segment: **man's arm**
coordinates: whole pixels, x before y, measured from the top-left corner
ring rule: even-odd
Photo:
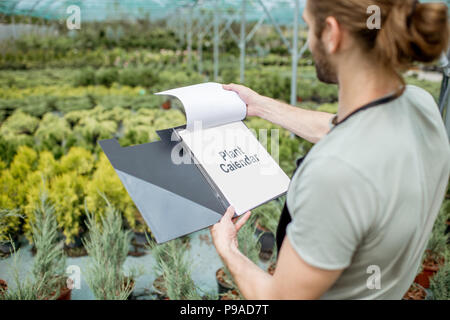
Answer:
[[[331,119],[334,115],[327,113],[307,110],[292,106],[274,99],[262,96],[247,87],[240,85],[231,84],[229,85],[224,85],[224,89],[228,90],[235,91],[248,106],[248,116],[256,116],[278,125],[286,129],[304,139],[313,143],[320,141],[330,130],[329,125]]]
[[[309,265],[302,259],[292,247],[288,238],[286,237],[280,250],[277,267],[273,276],[263,271],[256,265],[241,253],[238,249],[236,237],[239,230],[248,219],[248,215],[244,217],[234,225],[232,219],[234,211],[231,207],[224,216],[220,223],[214,226],[211,231],[216,247],[223,261],[230,271],[241,292],[246,299],[252,300],[311,299],[318,299],[332,286],[341,274],[342,270],[329,271],[316,268]]]

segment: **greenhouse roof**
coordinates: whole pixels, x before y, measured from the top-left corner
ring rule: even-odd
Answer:
[[[83,20],[92,21],[98,21],[124,19],[132,19],[149,17],[153,20],[168,18],[178,10],[184,8],[193,8],[201,10],[214,10],[216,5],[221,14],[228,15],[239,14],[241,6],[242,0],[2,0],[0,3],[0,13],[11,15],[22,15],[52,19],[58,19],[67,17],[66,9],[71,5],[76,5],[80,7]],[[253,21],[258,20],[265,14],[264,9],[259,2],[262,1],[273,17],[280,24],[292,23],[292,12],[294,8],[294,0],[247,0],[248,5],[247,14],[247,21]],[[300,8],[303,10],[306,0],[300,0]]]

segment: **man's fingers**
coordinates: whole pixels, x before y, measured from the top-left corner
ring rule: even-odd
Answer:
[[[232,220],[233,216],[235,215],[235,211],[234,207],[230,206],[225,213],[222,219],[227,219]]]
[[[231,83],[232,84],[224,84],[223,87],[224,90],[234,91],[235,87],[235,85]]]
[[[235,225],[237,231],[239,231],[242,227],[249,219],[251,215],[251,213],[250,211],[248,212],[244,215],[242,217]]]
[[[239,85],[232,83],[228,84],[224,84],[223,86],[223,89],[230,91],[233,91],[239,94],[239,93],[243,87],[242,85]]]

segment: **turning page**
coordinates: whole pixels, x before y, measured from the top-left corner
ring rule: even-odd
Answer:
[[[203,128],[209,128],[225,124],[243,120],[245,119],[247,111],[246,105],[235,92],[224,90],[221,84],[210,82],[166,91],[155,94],[158,95],[169,95],[178,98],[182,103],[186,112],[187,124],[187,130],[193,131],[195,123],[200,122]]]

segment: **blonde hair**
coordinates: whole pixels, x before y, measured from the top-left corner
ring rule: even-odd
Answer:
[[[321,37],[325,24],[326,17],[332,16],[336,18],[340,25],[351,33],[358,41],[364,49],[382,63],[399,71],[406,69],[416,62],[428,63],[437,59],[448,48],[449,34],[448,9],[445,3],[421,3],[416,0],[309,0],[309,6],[310,12],[315,21],[316,36]],[[381,13],[381,29],[369,29],[367,25],[368,14],[367,9],[373,5],[379,6]]]

